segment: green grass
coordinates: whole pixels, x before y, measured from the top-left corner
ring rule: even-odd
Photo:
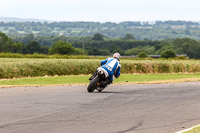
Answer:
[[[85,75],[92,74],[100,65],[100,63],[101,59],[56,59],[24,58],[0,58],[0,79],[20,78],[25,77],[38,77],[47,75],[49,76],[53,76],[57,75],[61,76],[66,75],[81,75],[81,74]],[[198,60],[149,60],[143,59],[145,60],[121,60],[121,72],[124,73],[159,73],[177,73],[181,72],[185,73],[187,72],[189,73],[200,72],[200,61]]]
[[[42,77],[26,78],[14,79],[4,80],[0,80],[0,85],[46,85],[50,84],[48,85],[59,84],[74,84],[78,83],[79,84],[83,83],[87,83],[88,81],[89,76],[84,75],[82,76],[62,76],[46,77]]]
[[[145,82],[152,81],[167,80],[179,79],[194,78],[200,78],[200,73],[187,74],[177,73],[173,73],[169,74],[125,74],[121,76],[120,77],[118,81],[118,79],[114,81],[117,83],[130,82],[142,82],[140,83]]]
[[[12,79],[0,80],[0,86],[7,85],[22,85],[20,86],[27,85],[29,86],[34,85],[56,85],[61,84],[65,85],[70,84],[88,84],[89,82],[88,78],[91,76],[87,75],[81,75],[77,76],[73,75],[75,76],[63,76],[45,77],[40,77],[28,78]],[[162,81],[171,80],[175,81],[178,79],[198,78],[199,81],[200,79],[200,73],[195,73],[193,74],[122,74],[119,78],[114,80],[114,83],[124,83],[133,82],[140,83],[156,81]]]
[[[188,131],[182,133],[200,133],[200,127],[197,127]]]

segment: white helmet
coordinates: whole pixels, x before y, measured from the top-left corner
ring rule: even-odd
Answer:
[[[121,55],[119,53],[115,53],[113,56],[113,58],[117,58],[116,59],[120,60]]]

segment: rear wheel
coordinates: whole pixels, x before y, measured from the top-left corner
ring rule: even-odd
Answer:
[[[98,90],[98,92],[102,92],[102,90]]]
[[[90,82],[90,84],[88,86],[87,91],[91,93],[92,91],[93,93],[95,89],[97,84],[96,84],[99,80],[100,82],[100,79],[98,75]]]

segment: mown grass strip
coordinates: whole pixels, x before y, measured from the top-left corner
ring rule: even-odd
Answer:
[[[64,76],[44,77],[40,77],[28,78],[10,79],[6,79],[0,80],[0,87],[13,86],[33,86],[60,85],[69,85],[78,84],[76,85],[83,84],[88,84],[89,82],[88,77],[89,79],[90,75],[74,75],[72,76]],[[186,74],[175,73],[171,74],[122,74],[120,77],[120,78],[114,80],[114,84],[122,84],[137,83],[141,84],[142,83],[166,83],[175,82],[194,81],[200,81],[200,73]]]

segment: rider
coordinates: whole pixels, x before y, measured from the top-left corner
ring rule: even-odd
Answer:
[[[119,61],[120,61],[120,57],[121,57],[119,53],[115,53],[113,56],[113,59],[112,57],[108,58],[105,60],[101,61],[101,68],[105,69],[108,73],[109,75],[109,83],[112,83],[113,81],[113,76],[114,74],[115,78],[117,78],[121,75],[120,74],[121,65]]]
[[[113,56],[113,58],[111,57],[101,61],[101,67],[98,67],[105,70],[106,70],[108,74],[109,74],[108,79],[105,83],[104,81],[103,87],[102,85],[101,88],[104,88],[109,84],[113,82],[113,76],[114,74],[115,78],[117,78],[121,75],[120,74],[121,65],[119,61],[120,61],[120,57],[121,57],[119,53],[115,53]],[[97,74],[97,70],[93,75],[89,80],[92,80]]]

